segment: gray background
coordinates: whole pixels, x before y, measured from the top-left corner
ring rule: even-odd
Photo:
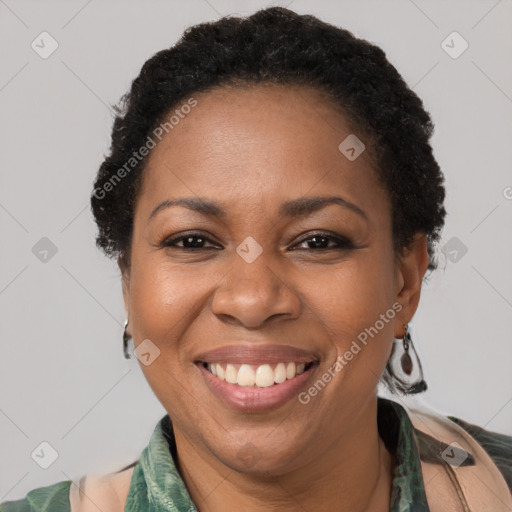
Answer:
[[[0,0],[0,42],[3,54],[0,75],[1,164],[0,221],[2,240],[0,275],[1,354],[0,361],[0,501],[22,498],[31,489],[90,473],[114,471],[136,460],[164,411],[144,379],[137,361],[122,358],[121,337],[124,315],[118,269],[94,245],[95,229],[88,204],[94,176],[108,146],[112,119],[109,105],[117,102],[148,57],[174,43],[187,26],[228,14],[247,14],[270,4],[264,1],[199,0],[158,2],[72,1],[65,2]],[[496,431],[512,434],[512,203],[511,48],[512,1],[286,1],[273,4],[288,6],[298,12],[315,14],[381,46],[432,114],[436,129],[432,146],[446,176],[448,217],[442,244],[466,246],[468,252],[452,262],[440,253],[440,268],[425,287],[412,328],[430,387],[423,400],[437,409]],[[48,31],[60,46],[48,59],[42,59],[30,46],[42,31]],[[59,457],[48,469],[42,469],[30,456],[43,440],[51,443]],[[453,31],[458,31],[470,46],[457,60],[450,57],[440,44]],[[43,262],[31,250],[45,236],[57,247],[57,253]]]

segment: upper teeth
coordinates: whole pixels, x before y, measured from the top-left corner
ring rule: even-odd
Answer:
[[[305,363],[297,363],[292,362],[286,363],[282,362],[277,364],[274,369],[270,364],[264,364],[256,367],[248,364],[240,364],[242,365],[230,364],[210,363],[206,366],[210,372],[226,382],[246,387],[251,387],[255,385],[258,387],[267,387],[281,383],[303,373],[305,369]]]

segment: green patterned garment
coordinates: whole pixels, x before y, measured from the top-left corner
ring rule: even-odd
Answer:
[[[404,408],[397,403],[380,397],[378,403],[378,422],[379,432],[387,447],[394,456],[394,474],[389,512],[429,512],[421,471],[421,459],[431,461],[439,456],[445,446],[422,433],[415,430]],[[175,465],[176,455],[176,446],[170,419],[167,414],[159,422],[155,428],[148,445],[143,450],[140,458],[135,465],[124,512],[193,512],[197,510]],[[30,491],[23,500],[7,501],[0,505],[0,512],[70,512],[69,494],[71,481],[64,481]],[[487,431],[456,418],[449,418],[472,435],[488,453],[503,475],[508,485],[512,490],[512,437]],[[471,455],[467,463],[471,465]]]

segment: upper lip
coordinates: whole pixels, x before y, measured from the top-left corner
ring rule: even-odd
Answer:
[[[319,360],[318,355],[313,352],[286,345],[273,344],[259,345],[240,345],[229,345],[197,354],[194,362],[219,363],[225,362],[229,363],[242,364],[244,363],[258,365],[268,363],[293,362],[298,363],[305,363],[314,362]]]

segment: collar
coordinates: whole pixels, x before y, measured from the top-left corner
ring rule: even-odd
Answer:
[[[422,512],[428,512],[429,509],[425,492],[421,468],[420,453],[417,441],[416,432],[406,411],[401,405],[396,402],[378,397],[378,414],[377,418],[379,433],[387,448],[394,457],[393,477],[390,504],[390,512],[403,512],[407,511]]]

